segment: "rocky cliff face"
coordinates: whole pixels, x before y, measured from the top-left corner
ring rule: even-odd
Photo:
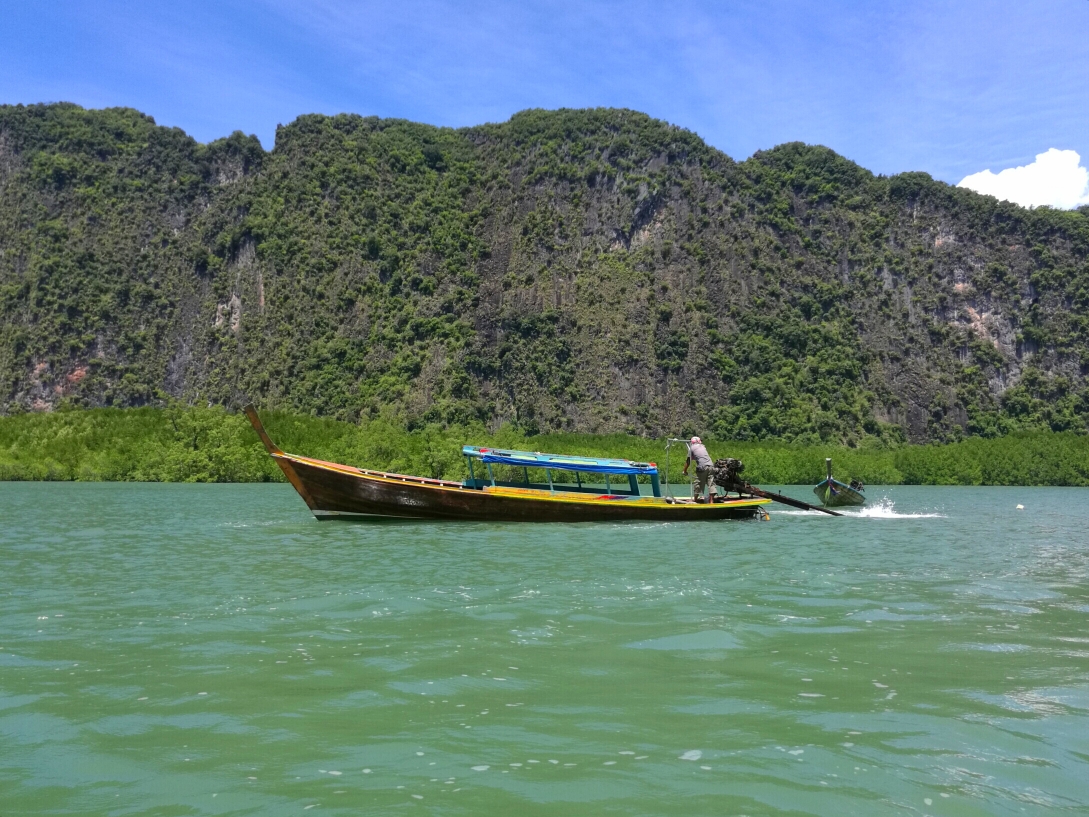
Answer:
[[[0,107],[0,408],[44,411],[64,405],[136,405],[168,399],[232,403],[244,400],[347,418],[386,411],[406,422],[514,422],[529,430],[704,432],[724,437],[859,441],[868,436],[930,440],[1032,427],[1085,428],[1089,412],[1089,213],[1024,209],[939,183],[921,173],[879,178],[826,149],[790,143],[737,163],[685,131],[627,110],[528,111],[503,124],[455,131],[375,118],[305,116],[279,131],[271,153],[241,133],[205,146],[130,110],[86,111],[70,105]]]

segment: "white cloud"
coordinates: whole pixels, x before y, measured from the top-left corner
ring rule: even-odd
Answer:
[[[958,186],[1028,207],[1047,205],[1055,208],[1068,209],[1089,203],[1089,169],[1080,165],[1081,159],[1077,151],[1052,149],[1037,155],[1035,162],[1024,166],[1005,169],[996,174],[989,169],[965,177]]]

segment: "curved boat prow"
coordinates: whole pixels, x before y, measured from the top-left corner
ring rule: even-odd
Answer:
[[[261,440],[268,453],[272,455],[282,455],[284,452],[275,445],[270,438],[261,422],[254,405],[251,403],[246,405],[243,409],[252,426]]]
[[[309,491],[293,466],[294,458],[284,452],[271,440],[262,423],[253,404],[247,404],[243,409],[252,426],[269,454],[276,462],[285,476],[312,512],[316,512],[318,507]]]

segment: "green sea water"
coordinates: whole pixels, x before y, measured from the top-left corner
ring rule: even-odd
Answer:
[[[1089,490],[1036,488],[869,488],[871,507],[839,519],[774,508],[770,522],[562,525],[317,523],[286,485],[0,484],[0,815],[177,815],[426,814],[449,815],[1089,815]]]

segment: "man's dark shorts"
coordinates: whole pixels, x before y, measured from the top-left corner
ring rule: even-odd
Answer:
[[[697,468],[695,472],[697,485],[696,487],[695,496],[702,498],[708,486],[711,477],[712,469],[708,468]]]

